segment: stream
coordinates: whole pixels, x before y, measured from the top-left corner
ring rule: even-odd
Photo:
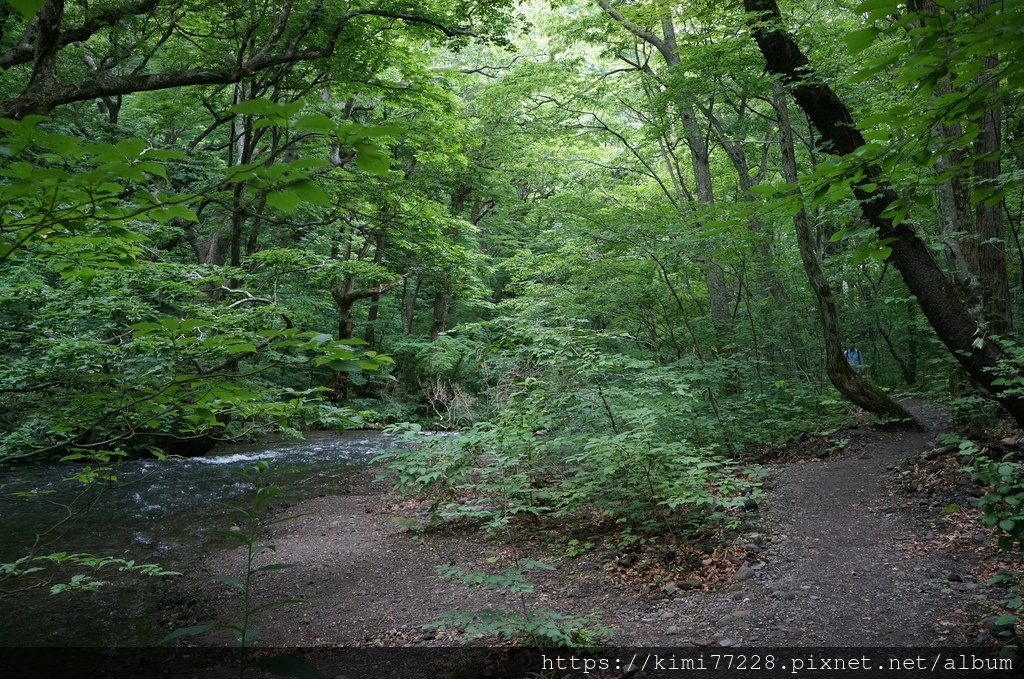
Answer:
[[[114,482],[96,482],[87,487],[69,478],[83,467],[73,463],[40,463],[0,469],[0,565],[25,555],[41,534],[38,555],[56,552],[85,553],[157,564],[165,570],[188,572],[188,564],[207,550],[238,545],[211,534],[210,530],[230,528],[234,521],[229,504],[243,503],[252,486],[238,472],[261,459],[269,464],[285,501],[294,502],[318,496],[349,491],[347,480],[380,451],[395,445],[395,438],[372,430],[340,433],[311,433],[302,441],[268,440],[260,443],[222,447],[203,457],[173,460],[133,460],[116,463]],[[5,619],[0,625],[0,646],[153,646],[167,633],[159,626],[160,602],[167,584],[163,578],[121,573],[113,565],[97,570],[71,566],[52,569],[53,577],[42,586],[0,596]],[[50,585],[68,582],[75,573],[84,573],[103,582],[98,591],[73,591],[51,596]],[[6,592],[23,589],[33,576],[6,579],[1,586]]]

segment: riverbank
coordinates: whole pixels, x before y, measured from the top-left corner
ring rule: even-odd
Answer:
[[[918,412],[931,429],[923,433],[882,431],[866,425],[795,445],[778,456],[791,462],[771,464],[764,506],[750,515],[751,524],[726,545],[693,547],[707,553],[696,559],[679,553],[667,564],[665,545],[626,553],[595,538],[593,548],[577,541],[568,557],[565,542],[544,542],[529,530],[495,542],[458,526],[425,532],[404,527],[422,508],[393,495],[367,471],[352,479],[341,494],[309,500],[287,510],[301,517],[272,527],[268,538],[278,549],[272,560],[296,563],[296,568],[264,574],[255,588],[256,603],[294,597],[305,603],[266,610],[255,624],[262,629],[257,644],[279,646],[446,646],[471,641],[457,630],[434,631],[422,627],[446,611],[516,608],[519,600],[441,578],[434,568],[440,564],[492,571],[515,556],[549,562],[556,570],[530,572],[539,606],[565,615],[595,615],[594,623],[611,629],[612,643],[632,646],[743,645],[804,646],[854,645],[867,646],[989,645],[1000,642],[982,622],[990,608],[985,601],[1000,596],[982,582],[997,556],[979,526],[965,543],[963,518],[941,513],[948,497],[907,492],[907,483],[945,425],[942,414],[927,408]],[[167,629],[219,618],[226,622],[240,616],[239,596],[223,584],[180,580],[165,603]],[[201,560],[192,576],[237,575],[242,566],[241,549],[214,553]],[[211,633],[197,640],[205,644],[230,644],[230,637]]]

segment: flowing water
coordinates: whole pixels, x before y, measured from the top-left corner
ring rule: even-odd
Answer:
[[[293,502],[320,495],[348,492],[348,479],[377,453],[396,444],[394,437],[363,431],[340,434],[309,434],[304,441],[275,441],[221,448],[204,457],[179,460],[134,460],[116,464],[116,481],[91,483],[88,487],[68,478],[83,468],[73,463],[24,465],[0,471],[0,564],[20,558],[38,542],[37,555],[59,552],[86,553],[160,565],[165,570],[187,571],[189,562],[205,550],[227,546],[209,531],[231,527],[234,513],[227,505],[243,504],[252,487],[238,472],[262,459],[274,470],[274,484],[284,489],[283,499]],[[20,593],[0,595],[0,646],[146,646],[155,644],[167,631],[159,626],[160,599],[168,584],[161,578],[119,573],[115,566],[96,570],[74,567],[53,570],[53,580]],[[76,573],[86,573],[104,583],[97,592],[74,591],[51,596],[50,585],[67,581]],[[23,578],[9,578],[0,585],[8,593],[31,583]]]

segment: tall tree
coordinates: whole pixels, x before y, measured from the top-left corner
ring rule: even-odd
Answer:
[[[933,258],[929,249],[910,223],[893,219],[887,210],[899,201],[897,192],[886,180],[876,163],[869,161],[861,165],[862,177],[851,185],[864,218],[891,247],[893,262],[938,336],[969,375],[993,395],[1020,426],[1024,427],[1024,399],[998,377],[999,370],[1006,367],[1008,358],[997,343],[985,340],[985,334],[971,314],[961,292],[957,290]],[[793,37],[784,27],[776,0],[744,0],[744,6],[751,15],[752,33],[769,70],[781,79],[822,138],[825,148],[838,155],[852,154],[866,143],[849,108],[823,80],[817,77],[812,66]]]
[[[807,210],[802,204],[792,218],[801,260],[815,298],[825,346],[825,365],[829,379],[839,392],[853,403],[874,414],[919,428],[920,424],[900,403],[873,384],[864,376],[856,373],[845,357],[843,335],[832,289],[822,269]],[[778,80],[773,85],[773,102],[778,117],[782,176],[788,184],[797,185],[799,180],[792,127],[790,122],[784,86]]]

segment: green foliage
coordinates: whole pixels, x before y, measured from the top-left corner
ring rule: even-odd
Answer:
[[[659,368],[648,362],[597,350],[601,337],[592,333],[523,329],[524,336],[503,335],[503,345],[491,358],[500,375],[493,417],[453,436],[428,439],[414,437],[411,446],[386,452],[379,458],[386,461],[399,489],[432,495],[435,517],[473,519],[490,531],[502,530],[513,520],[547,515],[562,517],[591,513],[618,526],[621,532],[644,535],[696,528],[708,521],[728,521],[727,508],[741,503],[740,492],[754,485],[701,434],[716,427],[712,414],[701,412],[693,377]],[[509,363],[508,352],[520,352],[519,362]]]
[[[990,492],[982,498],[980,505],[984,513],[983,524],[999,533],[999,546],[1004,549],[1024,549],[1024,466],[1008,457],[1001,460],[994,460],[984,455],[975,455],[971,465],[972,479],[989,487]],[[961,452],[968,455],[974,452],[970,447]]]
[[[11,578],[19,579],[21,586],[25,586],[24,580],[50,579],[55,575],[50,572],[57,568],[88,568],[95,572],[108,567],[114,567],[120,573],[134,573],[150,577],[167,577],[183,575],[178,572],[166,570],[159,565],[150,563],[136,564],[134,560],[128,560],[112,557],[99,557],[91,554],[79,553],[56,552],[42,555],[26,555],[12,562],[0,563],[0,581],[5,581]],[[107,583],[87,573],[75,573],[68,581],[51,585],[49,589],[51,595],[57,595],[69,592],[95,592]]]
[[[538,606],[535,598],[530,596],[534,591],[534,585],[526,579],[524,571],[537,569],[554,570],[551,565],[528,559],[516,560],[516,565],[497,572],[467,571],[455,565],[440,565],[436,570],[442,578],[460,581],[468,587],[499,591],[519,600],[519,608],[485,609],[474,611],[447,611],[436,620],[423,626],[427,629],[460,629],[469,636],[515,640],[528,646],[585,648],[599,645],[610,637],[611,630],[598,624],[596,613],[586,617],[566,615]]]
[[[3,122],[0,144],[9,160],[0,171],[6,180],[0,188],[0,345],[11,358],[0,370],[0,460],[56,453],[72,459],[178,449],[183,440],[222,440],[280,426],[307,426],[322,421],[351,426],[357,417],[344,409],[325,412],[321,384],[290,384],[277,377],[281,372],[321,367],[335,371],[377,371],[391,359],[374,351],[363,351],[318,332],[296,330],[288,314],[268,303],[243,305],[222,296],[239,284],[243,272],[163,261],[149,251],[166,221],[197,219],[183,204],[195,196],[173,196],[141,188],[151,177],[167,178],[165,163],[182,155],[155,150],[132,138],[115,144],[87,143],[70,136],[43,131],[41,118]]]
[[[998,544],[1001,549],[1017,552],[1024,552],[1024,463],[1014,460],[1012,454],[997,460],[981,453],[970,440],[962,440],[959,445],[960,454],[966,457],[972,480],[984,486],[988,492],[982,497],[979,505],[983,512],[982,523],[997,535]],[[1012,611],[1021,609],[1024,586],[1019,576],[1000,574],[989,580],[988,584],[1008,586],[1003,603],[1006,608]],[[1017,615],[1007,615],[999,618],[998,624],[1011,624],[1016,622]],[[1012,628],[1001,635],[1012,636]]]

